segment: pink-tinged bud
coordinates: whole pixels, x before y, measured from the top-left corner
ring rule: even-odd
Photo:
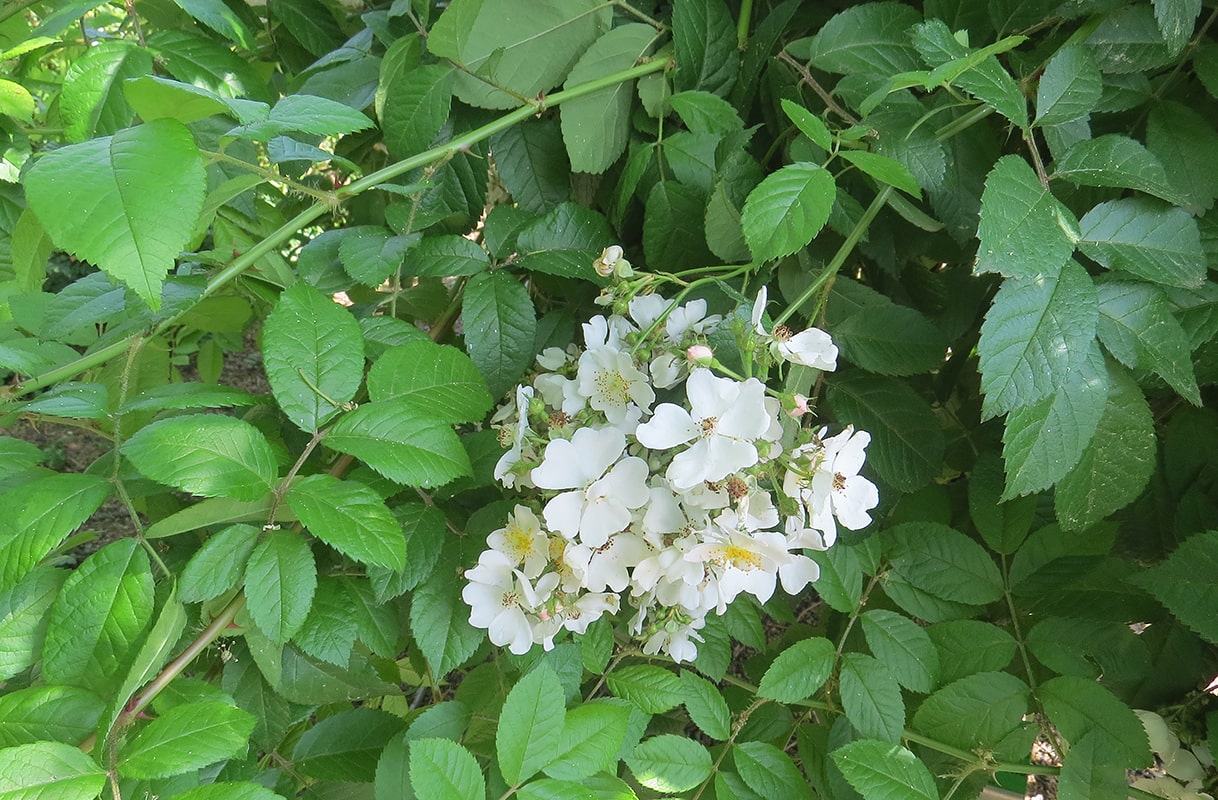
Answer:
[[[793,418],[798,418],[809,411],[808,402],[806,397],[796,393],[793,397],[794,406],[786,413]]]
[[[713,351],[710,347],[703,345],[693,345],[688,348],[686,352],[688,361],[692,364],[705,366],[710,364],[713,360],[714,356]]]

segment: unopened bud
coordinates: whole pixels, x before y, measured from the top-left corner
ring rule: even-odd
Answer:
[[[624,263],[627,269],[629,269],[629,262],[623,258],[624,252],[622,248],[618,245],[612,245],[604,249],[600,257],[594,262],[593,266],[598,275],[602,277],[609,277],[615,274],[620,264]]]
[[[687,349],[686,354],[688,360],[691,364],[707,366],[713,361],[714,356],[713,351],[710,347],[703,345],[693,345]]]
[[[787,411],[787,415],[793,418],[798,418],[809,411],[808,401],[806,397],[799,394],[795,394],[792,399],[794,406]]]

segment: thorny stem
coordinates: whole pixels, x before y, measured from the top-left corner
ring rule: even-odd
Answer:
[[[474,145],[551,107],[671,67],[672,59],[655,58],[632,67],[547,96],[543,101],[523,106],[491,122],[440,145],[382,168],[335,191],[334,198],[339,203],[411,171],[468,150]],[[299,231],[333,209],[329,203],[318,201],[279,227],[211,278],[201,294],[200,301],[220,291],[265,256],[279,248]],[[67,380],[104,363],[124,352],[131,336],[83,356],[68,364],[0,391],[0,402]],[[146,334],[153,338],[178,323],[193,307],[188,307],[162,320]]]
[[[325,436],[328,431],[323,429],[314,433],[291,468],[281,481],[272,494],[272,502],[267,517],[266,528],[274,527],[278,509],[281,504],[295,477],[313,451]]]
[[[830,93],[824,89],[806,67],[784,50],[778,52],[778,58],[796,71],[802,82],[808,85],[820,98],[828,110],[832,111],[849,124],[853,125],[858,124],[859,119],[845,109],[834,100]]]
[[[692,795],[691,800],[699,800],[706,789],[710,784],[727,754],[732,748],[737,737],[754,711],[769,701],[764,698],[756,698],[747,708],[740,712],[733,725],[729,739],[724,743],[722,749],[711,766],[710,775],[702,783],[696,792]]]
[[[840,638],[835,651],[835,660],[841,659],[845,644],[851,631],[868,599],[870,594],[879,582],[879,574],[871,577],[868,584],[864,589],[860,597],[860,601],[852,611]]]
[[[275,171],[250,162],[239,159],[220,152],[200,150],[201,155],[215,162],[222,162],[233,165],[257,175],[267,181],[280,184],[291,191],[306,195],[332,208],[338,204],[333,192],[322,191],[297,182]]]

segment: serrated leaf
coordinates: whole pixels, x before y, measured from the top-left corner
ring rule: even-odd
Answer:
[[[702,90],[725,97],[735,83],[739,65],[739,54],[736,48],[735,25],[731,14],[722,0],[677,0],[673,4],[672,20],[673,40],[677,66],[674,81],[680,90]]]
[[[898,525],[888,531],[888,556],[893,572],[915,586],[944,600],[975,605],[989,604],[1002,596],[1004,582],[993,561],[981,546],[965,535],[943,524],[928,522],[911,522]]]
[[[842,74],[862,73],[886,77],[900,73],[918,70],[921,65],[917,52],[909,40],[907,30],[921,20],[921,15],[913,7],[894,2],[873,2],[849,8],[837,14],[822,26],[811,42],[809,57],[813,65],[825,71]]]
[[[1094,681],[1073,676],[1058,676],[1043,683],[1036,692],[1050,720],[1069,742],[1074,742],[1089,734],[1094,737],[1097,752],[1129,769],[1143,768],[1152,761],[1145,729],[1133,711],[1107,689]]]
[[[807,699],[820,688],[832,673],[836,653],[833,644],[824,638],[818,637],[799,641],[784,650],[771,664],[763,676],[757,692],[758,696],[788,703],[798,702]]]
[[[1005,502],[1001,499],[1005,488],[1005,479],[1002,462],[993,452],[980,455],[968,479],[968,501],[969,511],[978,532],[987,545],[997,553],[1009,555],[1014,553],[1027,536],[1035,516],[1037,502],[1032,498],[1017,498]]]
[[[282,796],[259,784],[248,782],[223,781],[197,787],[188,791],[172,795],[174,800],[282,800]]]
[[[1078,226],[1072,214],[1041,184],[1030,166],[1019,156],[1002,157],[987,176],[981,202],[981,213],[976,235],[980,241],[975,269],[979,273],[995,272],[1009,277],[1032,278],[1055,275],[1070,258],[1074,250]]]
[[[937,475],[941,467],[945,447],[941,427],[928,403],[907,384],[892,378],[868,374],[860,370],[848,370],[835,375],[828,383],[827,402],[839,420],[871,433],[872,439],[868,452],[868,464],[880,478],[902,491],[911,491],[924,485]]]
[[[390,740],[402,732],[407,727],[401,718],[379,709],[362,707],[343,710],[330,716],[309,728],[301,735],[292,752],[292,764],[306,775],[321,779],[358,782],[368,782],[374,773],[379,756]]]
[[[832,328],[833,340],[840,348],[845,359],[870,372],[885,375],[905,376],[929,371],[943,364],[947,350],[947,340],[935,325],[919,312],[909,307],[886,303],[860,309]]]
[[[726,702],[718,687],[689,670],[681,672],[680,680],[684,697],[683,703],[690,718],[701,731],[712,739],[723,741],[729,737],[731,716]]]
[[[1087,213],[1080,222],[1079,248],[1085,255],[1110,269],[1119,269],[1160,284],[1186,288],[1197,288],[1205,282],[1207,264],[1195,218],[1185,210],[1146,199],[1127,198],[1100,204]]]
[[[956,39],[948,25],[941,19],[931,18],[913,27],[912,41],[921,56],[934,70],[930,76],[931,81],[948,80],[994,108],[1021,128],[1027,126],[1027,102],[1019,86],[995,56],[1022,41],[1024,37],[1011,37],[979,51],[971,51]]]
[[[807,109],[784,98],[781,102],[781,107],[786,115],[809,140],[824,150],[829,151],[832,146],[831,134],[823,121]]]
[[[213,38],[191,30],[158,30],[147,35],[148,46],[155,53],[167,72],[179,81],[204,88],[226,98],[252,98],[263,99],[266,92],[265,82],[259,75],[250,62]]]
[[[1104,412],[1088,447],[1071,472],[1058,483],[1054,501],[1058,521],[1068,530],[1087,527],[1135,501],[1150,479],[1156,466],[1155,420],[1138,384],[1121,370],[1113,370],[1112,382]]]
[[[617,761],[617,755],[626,737],[630,713],[627,707],[603,704],[576,705],[567,712],[553,760],[542,769],[547,776],[564,781],[581,781],[597,773],[613,771]]]
[[[335,578],[320,575],[309,613],[301,627],[293,636],[293,643],[310,657],[344,668],[349,662],[358,635],[356,618],[352,612],[353,598],[347,590],[346,584]]]
[[[830,172],[813,163],[796,163],[782,167],[769,175],[748,194],[742,213],[742,224],[745,237],[756,261],[767,261],[793,253],[810,243],[827,221],[836,193],[835,180]]]
[[[380,403],[401,400],[427,410],[432,418],[451,423],[479,421],[489,411],[493,402],[481,374],[468,356],[455,348],[426,341],[416,341],[390,348],[375,362],[368,375],[368,390],[372,401]]]
[[[317,582],[317,570],[312,552],[300,535],[281,531],[271,531],[252,553],[246,566],[245,589],[248,612],[260,631],[275,643],[285,643],[302,625],[310,609]]]
[[[246,50],[254,50],[256,46],[254,33],[250,30],[238,15],[220,0],[172,0],[175,4],[194,18],[226,39],[236,43]]]
[[[329,7],[316,0],[269,0],[268,5],[272,17],[283,25],[297,41],[313,55],[322,56],[339,47],[343,39],[343,33],[334,19]]]
[[[0,519],[5,519],[11,527],[11,534],[0,539],[0,587],[11,587],[32,570],[38,563],[90,517],[110,494],[111,487],[103,477],[88,474],[56,473],[37,478],[0,494]]]
[[[266,142],[277,136],[289,133],[303,133],[318,136],[337,136],[364,130],[373,126],[373,122],[361,112],[335,100],[304,94],[290,94],[278,101],[271,109],[266,119],[235,128],[227,134],[243,139]]]
[[[841,656],[840,676],[842,705],[847,718],[857,731],[864,736],[897,743],[905,724],[905,708],[899,684],[888,669],[873,657],[859,653],[847,653]]]
[[[625,760],[636,780],[642,785],[663,793],[684,792],[696,787],[710,776],[712,769],[711,756],[704,746],[690,739],[672,734],[663,734],[646,739],[640,743]]]
[[[1202,8],[1202,0],[1153,0],[1155,19],[1165,42],[1172,53],[1177,53],[1185,46],[1192,34]]]
[[[434,738],[415,739],[410,744],[409,766],[411,786],[420,797],[444,798],[444,800],[481,800],[486,794],[485,782],[480,767],[472,755],[462,746],[446,739]]]
[[[559,122],[552,119],[528,120],[491,136],[490,143],[500,178],[519,208],[536,213],[544,212],[569,198],[571,165],[567,158]]]
[[[607,15],[598,13],[596,0],[576,0],[560,3],[536,3],[531,0],[458,0],[448,5],[433,26],[427,40],[427,47],[433,55],[451,60],[465,68],[456,77],[454,88],[456,95],[469,104],[484,108],[512,108],[518,106],[520,97],[533,98],[559,84],[570,67],[607,27]]]
[[[1078,463],[1092,438],[1103,414],[1109,391],[1109,376],[1097,346],[1091,344],[1091,357],[1065,376],[1066,383],[1049,396],[1011,411],[1006,420],[1003,435],[1003,453],[1006,475],[1006,488],[1001,499],[1006,500],[1043,490],[1057,483]]]
[[[707,245],[707,236],[704,229],[705,197],[694,188],[682,184],[675,180],[657,182],[647,194],[643,226],[643,247],[647,262],[652,268],[677,269],[712,263],[713,259]]]
[[[1194,405],[1200,406],[1201,399],[1193,367],[1190,344],[1183,328],[1172,314],[1163,291],[1151,285],[1126,281],[1106,281],[1098,284],[1099,309],[1098,334],[1100,340],[1111,354],[1127,367],[1147,369],[1159,375],[1179,394]]]
[[[1162,165],[1170,185],[1178,191],[1163,200],[1188,206],[1189,210],[1198,212],[1211,206],[1218,194],[1218,135],[1207,119],[1192,108],[1176,102],[1165,101],[1151,105],[1146,125],[1146,145]]]
[[[418,237],[407,235],[391,235],[389,231],[378,226],[358,226],[348,229],[338,248],[344,271],[355,280],[367,286],[377,287],[402,267],[406,252]]]
[[[380,120],[386,146],[395,158],[405,158],[423,151],[433,142],[449,116],[455,71],[447,65],[415,65],[403,73],[393,75],[386,81],[382,75],[384,98]]]
[[[201,414],[173,417],[155,422],[141,429],[122,445],[121,451],[140,471],[162,483],[203,497],[229,497],[242,501],[255,501],[273,488],[278,470],[274,452],[262,433],[251,424],[236,418],[213,414]]]
[[[1017,643],[1007,632],[992,624],[976,620],[954,620],[931,625],[926,631],[940,652],[941,681],[948,683],[975,673],[997,671],[1006,667],[1017,652]]]
[[[568,101],[560,109],[562,134],[573,171],[597,174],[605,172],[625,150],[630,127],[630,110],[633,97],[633,82],[623,82]],[[604,34],[583,53],[572,69],[564,84],[567,89],[592,81],[602,76],[631,67],[648,52],[658,35],[651,26],[641,23],[629,23],[615,28]]]
[[[239,585],[249,557],[257,543],[258,529],[251,525],[231,525],[211,536],[193,555],[181,572],[179,586],[179,597],[184,602],[198,602],[216,597]]]
[[[203,208],[206,175],[192,135],[186,127],[174,120],[161,119],[76,145],[59,148],[41,157],[25,176],[26,197],[56,245],[84,260],[97,264],[103,271],[130,286],[154,310],[159,308],[164,277],[192,234],[195,220]]]
[[[532,301],[523,286],[507,272],[498,270],[474,275],[466,285],[462,315],[467,352],[482,373],[492,396],[499,397],[509,390],[522,375],[531,362],[534,354],[532,348],[536,324]]]
[[[114,689],[136,651],[140,640],[151,621],[154,605],[154,585],[148,557],[133,539],[123,539],[108,545],[85,560],[65,582],[51,609],[43,653],[42,676],[49,683],[79,686],[104,697]]]
[[[1082,738],[1072,743],[1063,761],[1058,781],[1058,797],[1062,800],[1125,800],[1129,795],[1128,777],[1123,765],[1113,763],[1108,753],[1104,752],[1100,737],[1086,733]]]
[[[10,80],[0,80],[0,113],[4,114],[27,124],[32,124],[35,108],[35,102],[33,97],[26,88]]]
[[[0,798],[7,800],[94,800],[106,784],[106,773],[99,765],[76,747],[56,742],[38,742],[0,750],[0,763],[4,763],[6,768],[0,774]]]
[[[496,734],[496,750],[499,765],[505,779],[511,785],[517,785],[531,777],[554,760],[559,745],[566,712],[563,689],[553,671],[545,665],[539,665],[517,682],[507,696],[500,714]]]
[[[185,382],[159,385],[146,389],[122,405],[119,410],[120,415],[136,411],[156,411],[172,409],[182,410],[202,408],[215,408],[252,405],[257,401],[254,395],[240,389],[197,382]]]
[[[162,714],[123,746],[119,755],[119,768],[125,776],[140,779],[155,779],[185,773],[243,753],[255,723],[254,715],[223,702],[213,701],[186,704],[172,708]]]
[[[701,90],[691,90],[677,93],[668,99],[669,107],[676,112],[689,131],[696,134],[725,134],[744,130],[744,124],[735,108],[727,101],[717,95]]]
[[[867,800],[937,800],[939,794],[930,771],[913,753],[898,744],[864,739],[846,744],[832,753],[833,760],[848,782]]]
[[[47,622],[47,612],[52,605],[67,575],[65,571],[48,567],[42,567],[33,570],[20,581],[0,592],[0,679],[8,680],[34,663],[41,654]]]
[[[468,621],[469,608],[460,598],[460,588],[449,576],[436,571],[412,595],[410,611],[410,630],[433,675],[442,677],[468,659],[485,639],[485,631],[471,627]]]
[[[865,612],[861,617],[864,635],[871,651],[889,669],[900,684],[911,691],[926,693],[934,689],[939,679],[939,658],[938,653],[925,630],[908,618],[895,612],[879,609]]]
[[[312,433],[340,411],[340,405],[352,401],[363,377],[363,339],[358,323],[349,312],[301,280],[284,292],[265,322],[263,336],[263,358],[266,374],[275,398],[285,415],[304,431]]]
[[[1030,690],[1024,682],[1009,673],[981,672],[964,677],[942,688],[922,702],[912,720],[914,728],[925,735],[966,750],[993,748],[1007,735],[1021,726],[1029,710]]]
[[[1098,302],[1095,287],[1088,273],[1075,262],[1068,262],[1058,275],[1024,279],[1008,278],[995,296],[982,326],[978,349],[984,419],[1036,402],[1069,383],[1070,376],[1090,358],[1098,319]]]
[[[63,85],[59,99],[59,109],[65,124],[65,135],[69,142],[83,142],[99,134],[113,134],[131,123],[133,113],[125,99],[121,88],[125,80],[152,72],[152,62],[148,51],[126,40],[108,40],[89,48],[67,68],[63,76]]]
[[[813,796],[808,784],[790,756],[775,746],[766,742],[750,741],[737,744],[733,749],[733,757],[740,776],[748,786],[762,797],[775,798],[805,798],[810,800]]]
[[[375,491],[354,481],[344,481],[324,473],[309,476],[294,483],[286,495],[287,504],[311,533],[341,552],[360,562],[397,570],[404,568],[406,556],[405,540],[400,525]]]
[[[1148,591],[1183,623],[1212,643],[1218,642],[1218,568],[1218,531],[1212,530],[1190,536],[1163,561],[1131,577],[1134,584]]]
[[[1045,127],[1071,121],[1089,114],[1099,102],[1103,86],[1102,76],[1086,48],[1080,45],[1068,45],[1058,50],[1046,65],[1037,89],[1035,125]]]
[[[445,484],[457,477],[470,474],[471,467],[465,450],[448,422],[437,419],[412,400],[400,399],[368,403],[346,414],[331,427],[325,443],[333,449],[358,457],[379,473],[399,484],[429,488]]]
[[[630,701],[649,714],[659,714],[680,705],[682,701],[680,682],[678,676],[663,668],[653,665],[635,665],[613,670],[606,677],[607,686],[614,695]]]
[[[1167,63],[1173,56],[1172,51],[1165,42],[1149,5],[1122,6],[1102,16],[1084,43],[1090,50],[1102,72],[1122,74],[1141,72]]]
[[[1091,139],[1084,139],[1071,146],[1060,158],[1051,177],[1064,179],[1076,185],[1135,189],[1160,198],[1170,203],[1179,203],[1182,198],[1169,179],[1159,158],[1139,142],[1118,134],[1108,134]]]
[[[49,740],[74,745],[81,743],[92,733],[105,706],[96,694],[76,687],[53,685],[39,685],[11,691],[0,697],[0,747],[11,747],[43,740]]]
[[[862,150],[842,150],[838,155],[844,160],[849,162],[882,184],[890,185],[915,197],[921,198],[921,189],[913,175],[903,163],[887,156]]]

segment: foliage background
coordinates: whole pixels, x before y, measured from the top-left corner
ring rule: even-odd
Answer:
[[[1198,765],[1176,775],[1212,784],[1218,718],[1208,693],[1218,632],[1216,364],[1215,199],[1218,195],[1218,50],[1209,33],[1216,11],[1199,0],[820,3],[682,0],[670,4],[469,0],[385,3],[23,0],[0,11],[0,363],[4,420],[71,426],[106,443],[106,454],[82,473],[55,472],[35,446],[0,437],[0,797],[324,797],[973,797],[990,782],[1018,789],[1027,773],[1060,772],[1059,797],[1124,798],[1126,771],[1171,758],[1170,737],[1148,736],[1131,708],[1158,710]],[[738,604],[707,627],[697,662],[680,667],[646,658],[610,624],[523,658],[495,652],[467,622],[456,577],[511,505],[489,476],[501,449],[485,418],[545,346],[570,343],[605,282],[588,265],[611,242],[623,243],[644,287],[706,299],[717,312],[741,316],[762,284],[795,327],[818,323],[836,338],[844,365],[823,380],[793,369],[774,388],[811,394],[824,418],[872,431],[869,468],[884,501],[874,525],[821,554],[817,596]],[[214,382],[248,330],[258,330],[271,394],[255,396]],[[91,513],[110,496],[128,508],[137,532],[75,562]],[[1038,733],[1065,756],[1060,770],[1028,763]],[[726,364],[739,344],[729,326],[713,346]]]

